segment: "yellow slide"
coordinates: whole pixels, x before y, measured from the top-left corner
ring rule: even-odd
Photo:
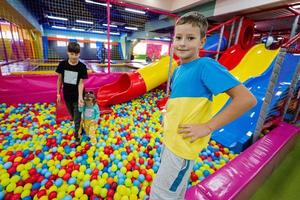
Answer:
[[[170,58],[171,57],[168,56],[161,58],[159,61],[152,63],[145,67],[138,70],[138,72],[142,77],[144,80],[146,87],[147,91],[151,91],[150,90],[155,88],[163,83],[168,79],[168,75]],[[172,69],[173,67],[172,72],[177,66],[177,64],[175,60],[173,58]]]
[[[279,51],[279,49],[275,50],[268,50],[266,49],[264,44],[259,44],[252,47],[243,58],[239,64],[232,70],[229,72],[233,75],[242,83],[252,77],[256,77],[261,75],[262,73],[266,71],[268,67],[269,67]],[[213,110],[212,114],[214,115],[220,111],[220,110],[225,104],[229,98],[230,97],[226,94],[221,94],[214,97],[213,104],[212,103]]]

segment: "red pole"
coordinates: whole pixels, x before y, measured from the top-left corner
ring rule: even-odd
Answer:
[[[107,51],[108,69],[108,73],[110,73],[110,64],[111,56],[110,52],[111,54],[110,49],[110,0],[107,0],[107,37],[108,41],[107,45],[108,43],[107,47],[108,48]]]

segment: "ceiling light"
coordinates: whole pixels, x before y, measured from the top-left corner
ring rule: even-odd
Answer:
[[[110,35],[120,35],[120,33],[116,32],[110,32]]]
[[[132,30],[138,30],[138,28],[136,27],[125,27],[125,29]]]
[[[113,27],[117,28],[119,26],[115,25],[110,24],[110,25],[108,26]],[[109,25],[107,24],[102,24],[103,26],[107,26]]]
[[[85,0],[86,3],[89,3],[103,6],[107,7],[107,4],[106,3],[102,3],[96,2],[89,0]],[[109,6],[112,7],[112,5]]]
[[[125,8],[126,11],[140,14],[144,14],[147,12],[143,11],[137,10],[129,8]]]
[[[100,31],[94,30],[90,32],[97,33],[106,33],[104,31]]]
[[[94,23],[90,21],[76,20],[76,22],[81,23],[89,24],[93,24]]]
[[[67,18],[59,17],[51,16],[47,15],[46,17],[50,19],[55,19],[64,21],[68,21],[68,19]]]
[[[72,30],[77,31],[86,31],[84,29],[72,28]]]
[[[61,29],[67,29],[67,27],[57,26],[52,26],[52,28]]]

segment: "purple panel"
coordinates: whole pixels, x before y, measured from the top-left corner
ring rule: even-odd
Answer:
[[[0,103],[16,104],[17,103],[26,103],[49,102],[56,102],[56,89],[57,75],[23,75],[21,76],[2,76],[0,80]],[[112,82],[116,80],[121,74],[119,73],[113,73],[109,74],[103,73],[97,74],[89,74],[89,79],[85,81],[85,89],[92,90],[96,91],[99,87]]]
[[[227,200],[232,199],[237,196],[237,194],[246,188],[246,187],[258,174],[280,151],[288,141],[300,131],[298,127],[285,123],[281,123],[277,128],[251,146],[234,159],[227,164],[216,172],[208,177],[196,186],[189,189],[186,193],[185,200],[198,199],[199,193],[203,196],[208,199],[215,200]]]

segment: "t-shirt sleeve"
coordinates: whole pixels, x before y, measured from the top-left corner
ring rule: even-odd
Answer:
[[[174,69],[174,71],[171,77],[170,84],[170,90],[171,90],[174,79],[176,73],[178,68]]]
[[[86,65],[83,65],[81,69],[82,69],[79,77],[81,79],[87,79],[88,77]]]
[[[60,62],[58,66],[57,67],[55,72],[61,74],[63,73],[63,62]]]
[[[204,68],[202,72],[202,80],[206,87],[215,95],[222,93],[240,84],[240,83],[234,76],[230,74],[228,70],[216,61],[212,59],[208,59],[204,66]]]

